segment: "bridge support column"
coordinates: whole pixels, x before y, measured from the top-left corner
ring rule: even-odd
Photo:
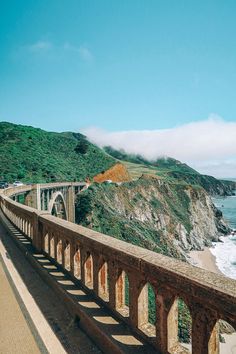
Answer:
[[[46,201],[47,211],[49,207],[50,198],[50,194],[49,190],[47,190],[46,195]]]
[[[25,197],[25,205],[36,209],[41,210],[40,197],[40,186],[39,184],[35,184],[34,186],[33,184],[32,190],[28,191]],[[15,200],[14,198],[13,200]]]
[[[36,197],[37,209],[40,210],[41,210],[41,199],[40,188],[40,184],[36,184]]]
[[[71,186],[68,188],[66,201],[67,205],[67,213],[68,221],[73,222],[74,224],[75,220],[75,199],[74,186]]]

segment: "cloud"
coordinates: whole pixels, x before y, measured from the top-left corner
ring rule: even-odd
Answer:
[[[148,159],[152,160],[162,156],[169,156],[189,164],[204,173],[208,173],[219,176],[233,177],[236,176],[236,122],[227,122],[217,115],[213,114],[206,120],[189,123],[171,129],[153,130],[109,132],[96,128],[88,128],[82,132],[93,142],[100,146],[110,145],[117,149],[123,149],[129,153],[141,155]]]
[[[80,59],[86,62],[90,62],[93,60],[93,56],[90,50],[85,46],[76,46],[70,43],[71,42],[66,42],[63,44],[56,45],[49,41],[46,41],[40,40],[36,42],[35,43],[24,46],[20,49],[27,49],[27,51],[29,51],[33,53],[46,53],[49,49],[53,49],[54,53],[60,54],[58,53],[68,52],[76,54],[80,57]]]
[[[73,45],[68,42],[66,42],[63,47],[65,50],[73,52],[78,53],[81,59],[86,62],[91,62],[93,60],[93,56],[90,50],[85,46],[80,46],[78,47]]]
[[[50,50],[48,49],[52,48],[52,43],[48,41],[37,41],[37,42],[27,46],[28,49],[33,52],[40,52]]]

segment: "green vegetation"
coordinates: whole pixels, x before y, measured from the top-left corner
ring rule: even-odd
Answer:
[[[76,207],[78,211],[76,215],[76,223],[79,224],[83,223],[85,220],[85,225],[86,223],[90,224],[89,223],[86,219],[87,215],[92,212],[92,201],[91,194],[79,194],[79,195],[77,198],[77,202]]]
[[[159,183],[158,179],[147,176],[135,181],[123,183],[120,187],[115,184],[94,184],[81,194],[77,196],[76,205],[76,222],[85,226],[93,228],[95,230],[114,237],[151,250],[160,253],[179,258],[184,259],[173,240],[179,238],[176,228],[178,224],[182,224],[188,233],[192,230],[190,208],[190,199],[187,192],[188,188],[177,183]],[[164,214],[169,222],[164,222]],[[161,222],[160,217],[163,219]]]
[[[198,172],[187,165],[175,159],[169,157],[165,157],[159,158],[155,160],[148,160],[141,156],[140,155],[128,154],[123,150],[116,150],[111,147],[112,146],[107,146],[103,148],[107,153],[115,158],[124,162],[127,162],[136,164],[140,164],[147,168],[149,167],[157,172],[157,171],[162,172],[176,171],[177,172],[188,173],[199,174]]]
[[[185,260],[186,242],[193,248],[194,240],[190,240],[190,234],[193,228],[192,222],[191,205],[194,198],[199,199],[203,196],[202,207],[204,209],[204,189],[212,194],[224,195],[231,194],[236,188],[235,182],[225,181],[220,181],[212,177],[202,175],[185,164],[171,158],[160,158],[154,161],[149,161],[138,155],[130,155],[122,151],[117,151],[110,147],[105,147],[104,151],[87,141],[86,137],[78,133],[67,132],[63,133],[48,132],[28,126],[23,126],[0,122],[0,179],[9,181],[20,180],[26,183],[35,183],[57,181],[67,181],[91,179],[96,175],[110,168],[119,160],[124,163],[134,180],[120,185],[112,184],[99,184],[95,183],[82,193],[77,196],[76,205],[76,222],[85,226],[114,237],[162,254]],[[179,300],[179,337],[181,341],[189,342],[190,338],[191,318],[187,308],[183,301]],[[155,295],[150,285],[148,285],[149,307],[149,322],[155,324]],[[129,304],[129,283],[126,275],[125,281],[126,287],[126,293],[125,304]],[[180,226],[184,231],[184,243],[181,237]],[[215,210],[215,216],[221,218],[222,214]],[[21,196],[19,201],[24,202]]]
[[[153,289],[151,285],[148,282],[148,307],[149,311],[148,316],[148,320],[151,324],[155,325],[156,321],[156,309],[155,298],[155,294]]]
[[[110,146],[106,146],[105,148],[104,146],[104,151],[108,154],[119,160],[134,163],[148,165],[146,166],[152,165],[152,163],[143,157],[139,155],[136,155],[128,154],[123,150],[116,150],[114,149]]]
[[[131,155],[126,153],[122,150],[117,151],[111,147],[105,147],[104,150],[115,158],[121,160],[126,166],[132,178],[136,179],[140,178],[142,174],[148,174],[155,175],[166,181],[188,185],[189,184],[203,187],[206,191],[212,195],[232,195],[236,188],[236,183],[232,181],[219,180],[211,176],[202,175],[192,168],[185,164],[175,159],[169,157],[156,159],[158,160],[149,161],[141,156],[137,155]]]
[[[178,299],[178,335],[179,341],[183,342],[184,343],[190,343],[191,339],[191,333],[192,321],[191,316],[189,310],[187,306],[182,299]]]
[[[96,146],[87,141],[85,136],[80,134],[71,132],[61,133],[48,132],[28,126],[17,125],[4,122],[0,122],[0,179],[11,182],[18,179],[24,182],[40,182],[63,181],[83,180],[87,177],[92,177],[100,172],[109,168],[116,162],[115,159],[109,156]]]
[[[190,343],[191,339],[191,333],[192,321],[191,316],[189,310],[187,306],[182,299],[177,299],[178,313],[178,338],[180,342],[185,343]],[[148,306],[149,312],[148,321],[155,326],[156,318],[155,294],[150,284],[148,284]]]
[[[201,200],[202,211],[206,202],[206,193],[200,186],[190,186],[189,184],[173,179],[167,181],[154,176],[144,175],[136,180],[118,185],[114,183],[108,184],[94,184],[81,194],[77,196],[76,207],[76,220],[81,224],[88,227],[111,236],[162,254],[185,260],[184,253],[186,250],[181,242],[181,237],[179,225],[185,229],[186,235],[185,242],[189,242],[189,247],[193,247],[193,240],[190,235],[193,227],[192,223],[191,204],[195,200]],[[178,320],[179,324],[178,335],[181,342],[189,343],[191,339],[191,317],[185,304],[182,300],[178,300]],[[148,307],[149,311],[148,318],[149,323],[154,324],[156,320],[155,297],[152,287],[148,283]],[[129,302],[128,296],[129,292],[128,280],[126,276],[125,283],[126,306]]]

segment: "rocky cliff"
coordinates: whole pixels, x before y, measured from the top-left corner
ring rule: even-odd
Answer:
[[[165,157],[150,161],[139,155],[131,155],[122,150],[116,150],[109,146],[103,148],[107,153],[116,159],[123,162],[127,167],[131,177],[135,178],[140,177],[141,174],[146,173],[156,175],[167,180],[181,181],[193,185],[198,185],[204,188],[207,192],[213,196],[217,195],[224,196],[234,195],[236,188],[236,182],[234,181],[219,180],[211,176],[201,174],[186,164],[179,161],[173,158],[169,157]]]
[[[222,215],[214,206],[211,199],[203,188],[196,186],[192,186],[179,183],[167,182],[155,176],[143,175],[140,179],[119,185],[115,184],[94,184],[86,191],[78,196],[76,204],[76,218],[77,222],[91,228],[112,236],[155,251],[179,258],[185,259],[188,251],[192,249],[201,249],[205,245],[209,245],[212,240],[217,240],[222,233],[227,233],[228,229],[222,217]]]
[[[196,185],[198,185],[204,188],[210,195],[215,196],[230,196],[235,194],[236,187],[236,183],[234,181],[220,180],[217,179],[212,176],[198,174],[188,173],[179,172],[173,171],[171,171],[167,173],[167,177],[173,178],[184,181],[189,184]]]

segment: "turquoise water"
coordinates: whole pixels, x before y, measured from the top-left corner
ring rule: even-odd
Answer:
[[[226,197],[212,198],[214,203],[217,207],[217,208],[221,210],[226,221],[227,221],[231,228],[236,229],[236,196],[232,196],[230,197]]]
[[[231,234],[225,237],[221,237],[221,242],[214,243],[214,247],[210,249],[215,256],[217,265],[221,272],[227,276],[236,279],[236,235]],[[232,196],[230,197],[223,197],[213,198],[213,201],[217,208],[221,210],[225,219],[228,223],[231,228],[236,230],[236,196]]]

